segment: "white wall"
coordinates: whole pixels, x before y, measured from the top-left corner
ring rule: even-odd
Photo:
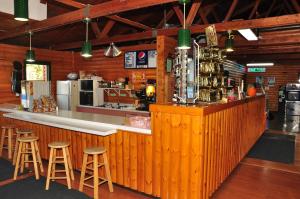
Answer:
[[[42,20],[47,19],[47,5],[45,4],[40,3],[40,1],[38,0],[30,0],[28,1],[29,9],[29,17],[30,19],[39,20],[39,21]],[[0,7],[0,12],[8,13],[13,15],[14,13],[14,0],[1,0]]]

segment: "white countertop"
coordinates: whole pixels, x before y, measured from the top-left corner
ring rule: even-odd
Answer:
[[[151,134],[151,129],[139,128],[133,127],[125,123],[125,117],[100,114],[89,113],[61,110],[57,112],[45,113],[34,113],[23,111],[18,110],[16,105],[12,104],[0,104],[0,111],[5,112],[9,112],[3,115],[7,117],[20,120],[46,125],[77,131],[104,136],[112,134],[117,132],[117,130],[123,130],[128,131],[145,134]]]

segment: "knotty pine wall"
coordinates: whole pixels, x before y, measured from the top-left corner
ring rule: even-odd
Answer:
[[[269,91],[267,91],[269,101],[268,105],[271,111],[277,111],[278,109],[278,91],[280,86],[289,83],[296,83],[298,80],[298,73],[300,73],[300,60],[297,61],[297,60],[292,63],[284,62],[275,64],[273,67],[266,67],[266,72],[264,73],[247,73],[247,83],[254,83],[256,78],[256,76],[263,76],[264,80],[264,84],[267,85],[267,78],[270,77],[275,77],[275,85],[270,87],[269,86]]]
[[[0,44],[0,103],[8,102],[15,103],[19,103],[19,97],[16,97],[11,91],[11,83],[10,81],[13,64],[14,61],[20,61],[24,66],[24,60],[27,47],[23,47],[3,44]],[[74,70],[74,61],[72,52],[65,52],[57,51],[42,49],[35,49],[36,59],[40,61],[47,61],[51,62],[52,90],[55,95],[56,85],[56,80],[61,80],[66,79],[66,75]]]
[[[103,55],[104,51],[103,49],[93,51],[93,57],[88,59],[81,57],[79,53],[75,53],[75,65],[76,71],[86,71],[86,73],[95,73],[99,76],[103,77],[104,80],[118,80],[116,79],[121,78],[129,77],[130,81],[132,81],[132,73],[145,73],[145,79],[156,79],[156,69],[124,69],[124,54],[126,51],[145,50],[151,50],[156,49],[156,44],[144,44],[142,45],[138,45],[119,48],[124,52],[121,56],[113,58],[108,58]],[[119,100],[124,103],[133,103],[134,99],[126,97],[120,97]],[[118,101],[117,97],[110,97],[105,100],[112,101]],[[141,82],[135,82],[134,85],[135,89],[139,89]]]

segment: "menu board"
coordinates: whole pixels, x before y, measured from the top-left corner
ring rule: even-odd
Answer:
[[[25,65],[25,80],[31,81],[33,80],[50,81],[50,63],[43,62],[29,63],[26,62]]]
[[[156,62],[157,60],[157,51],[155,50],[141,50],[137,51],[130,51],[125,53],[124,62],[124,66],[126,69],[130,69],[149,68],[156,68],[157,64]]]

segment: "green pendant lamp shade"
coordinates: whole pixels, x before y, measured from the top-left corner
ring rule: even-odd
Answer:
[[[190,49],[191,47],[191,33],[189,29],[180,29],[178,33],[178,49]]]
[[[81,56],[87,58],[93,57],[92,56],[92,46],[90,41],[85,41],[82,47]]]
[[[28,15],[28,0],[14,0],[14,19],[20,21],[27,21],[29,20]]]
[[[85,58],[89,58],[92,57],[92,45],[90,41],[88,39],[88,30],[89,26],[90,18],[85,18],[84,21],[86,24],[86,39],[82,47],[81,54],[81,56]]]
[[[191,47],[191,34],[190,30],[186,28],[185,16],[186,8],[186,4],[191,2],[189,1],[191,0],[179,0],[179,3],[183,4],[184,9],[183,18],[183,28],[178,31],[178,49],[190,49]]]
[[[226,52],[232,52],[234,51],[233,46],[234,48],[234,37],[231,33],[231,31],[228,31],[228,37],[226,39],[225,44],[225,48]]]
[[[35,60],[35,51],[33,50],[27,50],[26,55],[26,61],[29,62],[34,62]]]
[[[182,4],[186,4],[190,3],[190,0],[179,0],[179,3]]]

